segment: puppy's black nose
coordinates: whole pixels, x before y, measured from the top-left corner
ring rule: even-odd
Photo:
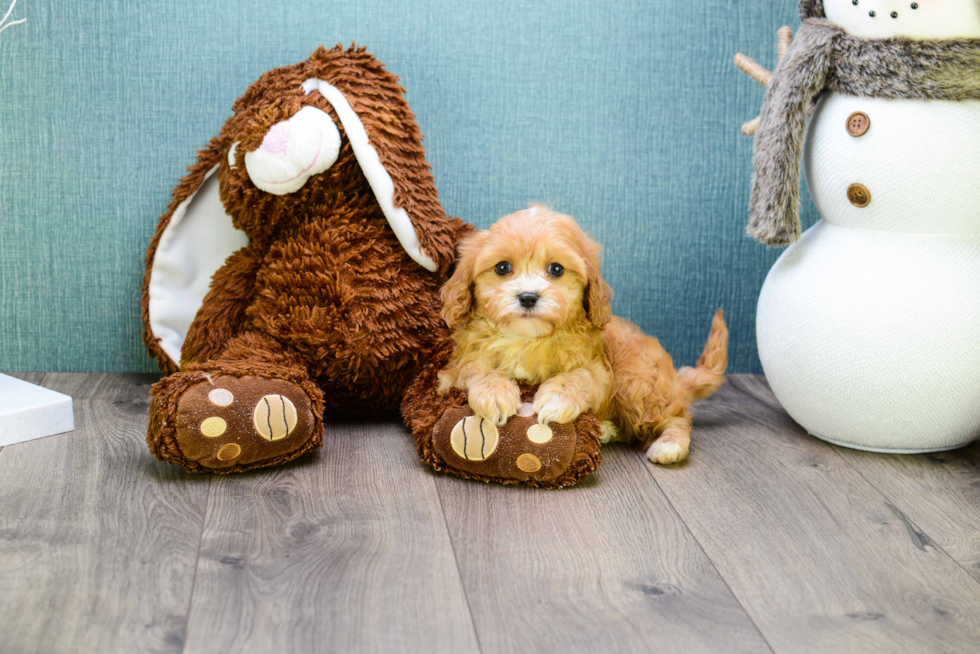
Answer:
[[[528,309],[533,308],[536,304],[540,296],[538,293],[530,292],[525,292],[518,294],[517,298],[523,308]]]

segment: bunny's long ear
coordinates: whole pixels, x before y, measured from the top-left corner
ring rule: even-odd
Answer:
[[[217,174],[220,158],[226,154],[222,141],[216,137],[210,143],[208,149],[201,151],[197,162],[175,188],[168,210],[160,219],[156,232],[148,248],[142,291],[143,338],[150,354],[157,359],[161,368],[169,374],[178,371],[181,349],[189,328],[208,291],[212,277],[230,255],[248,244],[249,240],[245,233],[234,227],[220,200]]]
[[[434,273],[442,266],[430,254],[430,250],[424,246],[415,223],[446,219],[438,200],[429,172],[427,180],[414,180],[411,193],[400,193],[395,180],[402,178],[411,172],[419,176],[419,168],[427,167],[420,142],[417,155],[403,143],[394,143],[382,136],[390,133],[374,131],[371,135],[368,127],[355,110],[346,95],[338,88],[323,80],[309,79],[302,85],[306,92],[318,91],[332,106],[340,119],[359,164],[392,230],[405,251],[419,265]],[[414,167],[405,159],[406,149],[410,159],[421,159]],[[408,209],[418,216],[414,220]]]
[[[455,246],[466,225],[447,216],[439,200],[431,170],[422,145],[422,136],[396,76],[386,70],[380,62],[362,48],[353,47],[348,50],[320,50],[313,54],[310,72],[315,74],[301,85],[306,93],[317,91],[332,105],[340,120],[360,165],[394,233],[409,256],[426,270],[446,274],[455,262]]]

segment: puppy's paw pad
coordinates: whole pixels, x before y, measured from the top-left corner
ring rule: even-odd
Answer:
[[[667,465],[679,462],[685,459],[688,455],[688,449],[675,442],[668,441],[666,442],[656,442],[651,445],[647,452],[647,456],[650,461],[662,465]]]

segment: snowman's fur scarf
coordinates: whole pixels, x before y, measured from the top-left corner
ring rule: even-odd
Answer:
[[[823,0],[801,0],[800,5],[800,13],[802,19],[815,18],[820,18],[824,17]]]
[[[802,230],[799,216],[801,163],[808,106],[824,91],[861,96],[894,99],[934,99],[952,101],[980,99],[980,39],[914,40],[902,37],[879,40],[855,38],[823,17],[822,0],[805,0],[800,4],[804,22],[785,57],[779,65],[766,94],[754,143],[754,173],[748,234],[768,246],[784,246],[798,239]]]

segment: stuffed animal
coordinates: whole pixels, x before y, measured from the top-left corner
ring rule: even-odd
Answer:
[[[152,388],[148,442],[154,455],[197,472],[232,472],[279,464],[321,446],[323,415],[352,416],[398,410],[405,389],[450,336],[440,314],[439,289],[454,265],[456,243],[472,228],[446,215],[439,202],[416,122],[396,77],[363,48],[319,48],[307,61],[265,73],[234,104],[232,114],[180,183],[148,249],[142,304],[145,344],[167,375]]]
[[[452,352],[450,333],[440,314],[439,289],[454,268],[457,244],[473,228],[446,215],[440,205],[415,121],[396,77],[363,49],[319,49],[305,62],[271,71],[259,78],[233,106],[233,113],[178,186],[149,247],[143,287],[144,341],[167,375],[153,387],[147,440],[154,455],[194,472],[228,473],[281,464],[322,446],[324,417],[348,417],[396,411],[404,401],[415,428],[430,417],[433,424],[466,402],[466,394],[437,395],[432,370]],[[550,448],[563,449],[560,456],[528,474],[519,468],[494,470],[494,479],[554,487],[575,483],[598,466],[598,433],[587,415],[573,426],[564,426]],[[512,425],[501,427],[500,453],[517,446],[528,428],[517,416]]]
[[[760,119],[744,126],[745,133],[755,132],[754,176],[748,233],[769,246],[790,246],[771,270],[761,293],[757,318],[759,354],[770,385],[789,414],[814,435],[842,445],[880,451],[934,451],[962,446],[980,436],[980,201],[976,157],[980,144],[980,3],[975,0],[804,0],[800,6],[804,22],[792,43],[786,27],[780,34],[781,61],[773,75],[744,57],[737,57],[738,65],[768,87]],[[805,163],[807,183],[822,220],[800,237],[799,196],[801,161]],[[806,113],[813,117],[806,133]]]

